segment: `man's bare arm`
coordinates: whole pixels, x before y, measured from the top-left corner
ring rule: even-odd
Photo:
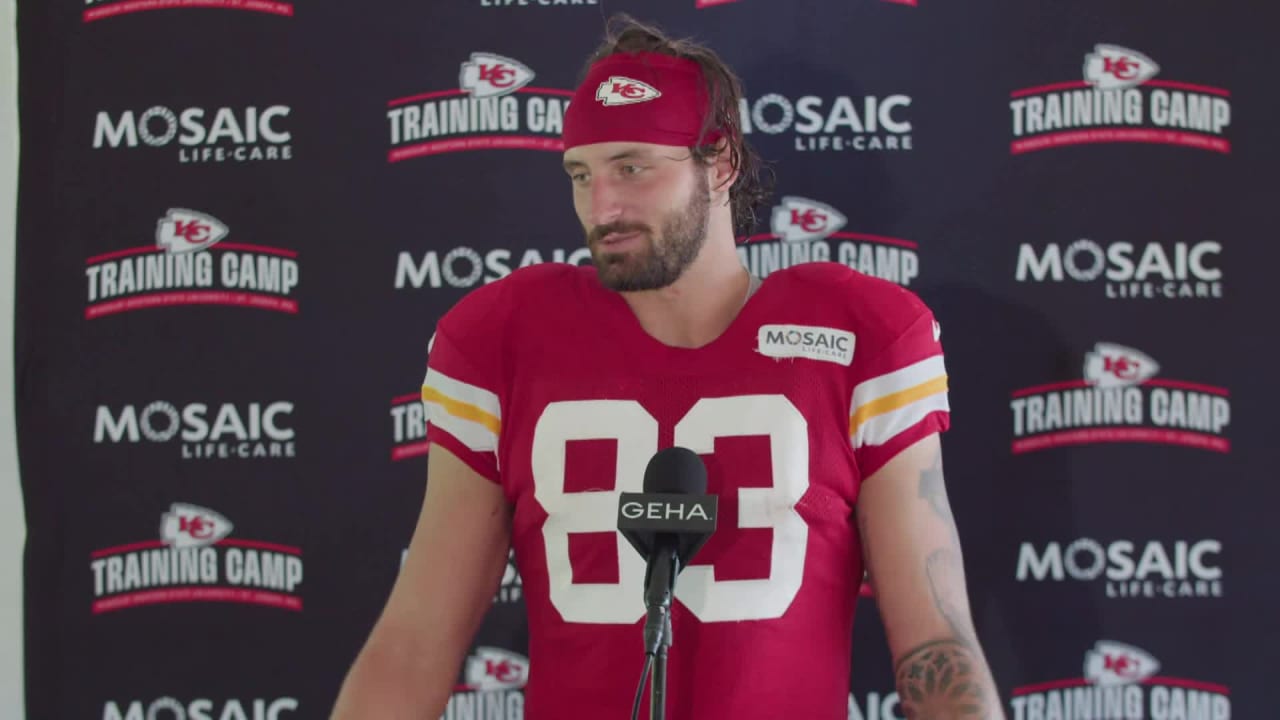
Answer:
[[[863,483],[856,510],[866,558],[895,665],[895,680],[903,710],[907,720],[1003,720],[1004,716],[997,691],[974,630],[970,614],[960,545],[943,482],[940,442],[935,433],[903,451]]]
[[[331,718],[335,720],[413,720],[442,717],[463,658],[489,606],[505,569],[510,537],[510,513],[501,488],[480,475],[440,445],[432,445],[428,462],[428,483],[422,510],[403,566],[384,609],[345,680]]]

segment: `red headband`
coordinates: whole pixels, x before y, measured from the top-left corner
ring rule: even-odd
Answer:
[[[588,144],[615,141],[629,141],[688,147],[698,144],[699,134],[708,110],[707,91],[700,66],[694,61],[658,53],[642,52],[610,55],[593,64],[584,81],[577,89],[565,114],[562,136],[565,149]],[[703,140],[703,144],[714,142],[721,134],[713,128]]]

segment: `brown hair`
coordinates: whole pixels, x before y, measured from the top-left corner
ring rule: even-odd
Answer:
[[[729,192],[734,229],[738,235],[749,234],[756,224],[756,211],[767,203],[772,189],[772,173],[742,135],[739,106],[743,95],[741,81],[714,51],[689,39],[670,38],[656,27],[642,23],[625,14],[616,14],[606,22],[604,40],[589,57],[579,78],[580,84],[592,65],[607,56],[618,53],[653,52],[692,60],[700,66],[706,82],[710,109],[699,132],[699,140],[690,150],[695,160],[710,164],[722,149],[729,151],[730,165],[739,173]],[[703,143],[701,139],[714,129],[719,129],[724,138],[724,145]]]

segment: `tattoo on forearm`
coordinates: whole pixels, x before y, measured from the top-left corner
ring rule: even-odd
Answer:
[[[935,606],[951,628],[956,637],[968,640],[973,638],[970,620],[954,598],[964,596],[965,586],[962,561],[958,553],[948,548],[942,548],[931,553],[926,560],[926,573]]]
[[[896,683],[903,711],[907,720],[951,720],[955,718],[982,720],[997,716],[993,708],[982,672],[982,661],[969,644],[956,640],[949,639],[928,643],[910,652],[900,660],[895,671]]]
[[[938,515],[954,530],[954,519],[946,496],[940,451],[935,457],[930,467],[922,471],[919,486],[919,496],[927,500]]]

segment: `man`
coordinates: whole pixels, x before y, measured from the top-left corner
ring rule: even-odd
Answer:
[[[426,498],[404,566],[382,615],[344,683],[335,718],[439,718],[513,546],[521,572],[530,625],[527,718],[628,718],[641,671],[644,561],[614,530],[619,492],[642,490],[644,466],[658,449],[677,445],[701,454],[721,506],[719,528],[677,582],[667,717],[704,720],[847,717],[853,612],[866,561],[886,628],[904,714],[909,718],[1003,718],[1000,702],[970,620],[960,550],[943,483],[938,435],[950,422],[938,324],[914,294],[830,262],[797,266],[757,281],[744,269],[735,251],[735,225],[746,227],[759,196],[753,157],[738,127],[739,82],[712,52],[628,20],[596,53],[565,117],[563,162],[595,266],[534,265],[470,293],[442,318],[432,341],[423,392],[431,444]]]

